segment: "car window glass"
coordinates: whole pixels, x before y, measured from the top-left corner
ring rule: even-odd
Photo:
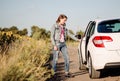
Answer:
[[[92,23],[91,27],[90,36],[92,36],[94,34],[95,24],[96,23]]]
[[[92,21],[90,21],[89,24],[88,24],[84,34],[84,36],[86,36],[89,29],[90,24],[91,26]]]
[[[99,23],[98,28],[97,29],[99,33],[111,33],[120,32],[120,20],[109,20],[111,21],[106,21]]]
[[[94,32],[95,25],[94,21],[93,24],[92,22],[88,30],[87,35],[88,36],[90,37]]]

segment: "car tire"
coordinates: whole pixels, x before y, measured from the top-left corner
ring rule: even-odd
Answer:
[[[82,57],[78,49],[79,61],[79,70],[86,70],[86,68],[84,64],[82,62]]]
[[[88,69],[90,78],[95,79],[100,78],[100,71],[96,71],[93,66],[92,64],[92,60],[90,56],[88,59]]]

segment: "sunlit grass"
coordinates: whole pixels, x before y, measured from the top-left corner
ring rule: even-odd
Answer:
[[[0,81],[44,81],[49,78],[50,78],[52,70],[47,68],[45,65],[48,60],[49,60],[50,54],[50,44],[47,42],[43,40],[38,41],[31,39],[30,40],[28,39],[23,38],[21,41],[17,41],[12,45],[8,51],[8,53],[4,55],[2,54],[0,54]]]

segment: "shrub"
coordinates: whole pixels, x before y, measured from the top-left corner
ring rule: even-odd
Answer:
[[[0,58],[0,81],[44,81],[49,78],[50,78],[52,74],[52,70],[50,68],[49,70],[47,66],[45,66],[45,65],[48,60],[49,60],[50,54],[49,43],[45,42],[47,41],[42,40],[38,41],[31,39],[26,39],[25,36],[22,40],[18,41],[16,41],[8,51],[8,54],[2,55],[0,54],[1,55]]]

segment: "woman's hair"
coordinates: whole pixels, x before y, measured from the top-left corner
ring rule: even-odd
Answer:
[[[67,20],[67,16],[63,14],[60,14],[57,20],[56,19],[56,23],[59,23],[60,21],[60,19],[62,19],[66,18]]]

